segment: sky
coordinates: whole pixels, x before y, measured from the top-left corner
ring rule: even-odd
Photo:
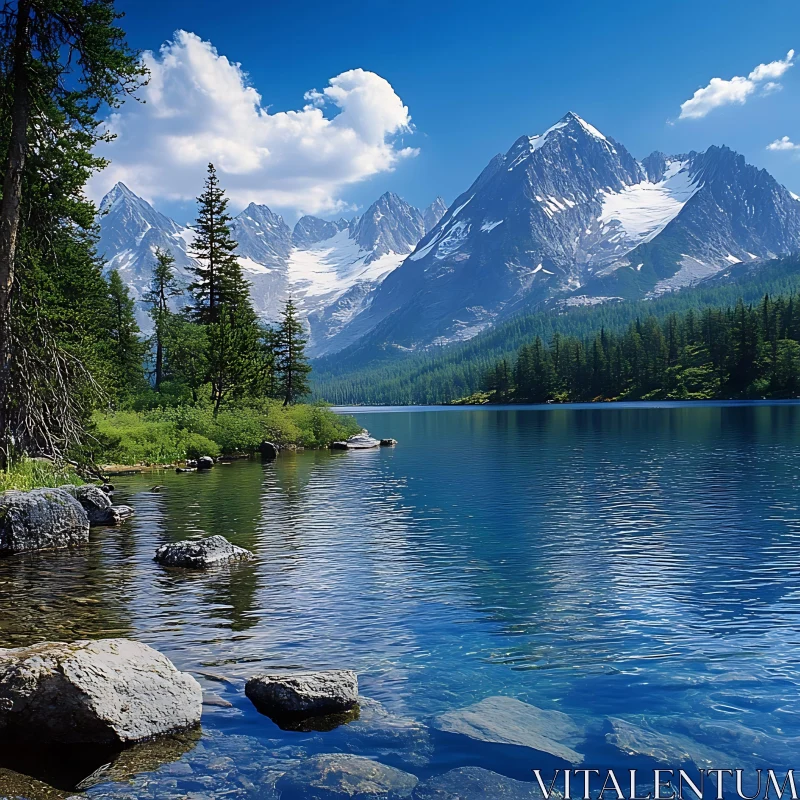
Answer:
[[[259,0],[223,4],[205,0],[117,0],[130,46],[142,52],[151,72],[150,83],[108,121],[119,138],[103,151],[113,164],[89,186],[95,200],[119,179],[179,222],[191,221],[208,160],[214,161],[235,212],[251,201],[267,204],[291,223],[305,212],[331,218],[358,213],[387,190],[422,208],[440,194],[448,204],[467,188],[496,152],[505,152],[520,135],[541,133],[571,109],[640,158],[655,150],[676,154],[726,144],[800,195],[800,63],[800,3],[795,0],[697,0],[593,2],[566,1],[382,0]]]

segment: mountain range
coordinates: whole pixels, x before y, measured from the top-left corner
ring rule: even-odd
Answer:
[[[267,207],[251,204],[234,219],[233,230],[239,244],[238,255],[251,283],[256,309],[269,320],[289,293],[296,297],[309,325],[311,355],[394,349],[401,352],[465,340],[518,312],[551,305],[575,306],[657,296],[717,277],[733,264],[752,263],[800,250],[800,198],[725,146],[671,156],[656,152],[639,161],[620,144],[571,112],[542,134],[521,136],[505,154],[495,155],[471,186],[446,209],[440,198],[422,212],[391,193],[384,194],[364,214],[349,221],[303,217],[291,228]],[[101,203],[99,250],[139,296],[148,281],[155,246],[171,248],[182,271],[191,264],[190,233],[118,183]]]

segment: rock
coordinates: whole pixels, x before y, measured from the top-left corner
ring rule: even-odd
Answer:
[[[214,465],[214,459],[208,456],[201,456],[197,461],[197,470],[202,471],[212,469]]]
[[[9,491],[0,494],[0,555],[36,550],[70,547],[88,542],[89,534],[89,520],[86,512],[78,501],[68,493],[59,489],[37,489],[29,492]]]
[[[575,764],[583,762],[583,756],[572,748],[585,738],[583,731],[569,716],[561,712],[544,710],[509,697],[498,696],[487,698],[474,705],[445,713],[436,719],[435,728],[446,732],[463,735],[481,741],[522,746],[558,757]]]
[[[158,493],[162,492],[165,488],[164,486],[160,485],[156,485],[152,487],[148,490],[152,493]]]
[[[0,651],[0,736],[40,743],[127,744],[193,726],[201,720],[202,688],[192,676],[178,671],[166,657],[144,644],[124,639],[93,640],[70,643],[47,642],[29,647]]]
[[[354,708],[358,701],[358,685],[356,673],[349,670],[333,670],[329,671],[258,675],[249,679],[245,686],[245,693],[259,711],[273,719],[303,719],[344,713]]]
[[[115,490],[115,486],[110,483],[105,483],[99,486],[100,489],[107,494],[112,494]]]
[[[259,447],[259,451],[263,460],[274,460],[278,455],[278,447],[273,443],[266,441],[262,441]]]
[[[462,767],[433,777],[418,785],[413,796],[415,800],[487,800],[542,800],[542,793],[535,783],[519,781],[479,767]]]
[[[366,429],[363,429],[361,433],[353,436],[346,440],[347,449],[369,449],[380,446],[380,441],[371,437]]]
[[[342,754],[320,754],[304,761],[283,775],[275,785],[282,800],[370,800],[377,797],[383,800],[400,800],[411,797],[418,780],[415,776],[364,757]]]
[[[701,744],[688,736],[667,733],[617,718],[609,718],[613,731],[605,735],[606,740],[623,752],[630,755],[642,755],[667,765],[677,767],[692,763],[699,768],[712,769],[730,761],[730,756]]]
[[[113,506],[107,493],[97,486],[93,485],[76,486],[72,485],[65,485],[59,488],[76,498],[86,512],[92,526],[102,526],[119,525],[126,519],[134,515],[135,511],[129,506]]]
[[[190,473],[197,472],[197,468],[195,467],[183,467],[185,468],[178,467],[175,472],[179,474],[184,473]]]
[[[346,441],[335,441],[330,444],[330,449],[335,450],[345,450],[349,449]]]
[[[254,558],[253,554],[249,551],[231,544],[226,538],[220,535],[216,535],[197,540],[187,540],[163,545],[156,550],[154,560],[166,566],[202,569],[228,562],[250,560]]]
[[[386,439],[380,439],[380,446],[385,447],[393,447],[397,445],[398,441],[392,438]]]
[[[345,752],[390,760],[394,763],[398,760],[416,766],[423,766],[429,763],[433,753],[433,744],[429,729],[422,723],[411,718],[397,715],[390,712],[380,703],[370,698],[358,697],[358,716],[340,727],[337,731],[337,746]],[[326,734],[318,736],[318,745],[315,749],[324,749],[326,742],[322,740]]]
[[[203,693],[203,706],[226,708],[232,708],[233,704],[230,702],[213,693]]]

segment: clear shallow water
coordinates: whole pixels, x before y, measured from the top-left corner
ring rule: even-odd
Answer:
[[[188,790],[218,797],[224,785],[245,796],[268,796],[267,772],[279,772],[310,753],[338,751],[363,753],[424,777],[472,763],[527,781],[534,767],[565,766],[551,757],[433,732],[423,747],[417,739],[380,747],[355,739],[345,730],[313,734],[283,732],[251,708],[237,681],[263,669],[348,667],[358,671],[362,694],[380,701],[391,713],[429,724],[437,714],[499,694],[568,713],[586,729],[586,767],[651,766],[653,759],[625,754],[607,740],[609,717],[646,722],[666,737],[682,737],[724,753],[737,766],[793,767],[800,739],[800,405],[703,406],[400,410],[356,410],[360,422],[375,435],[399,439],[398,448],[356,452],[313,452],[282,455],[275,463],[237,462],[200,475],[150,474],[116,479],[118,501],[135,506],[138,515],[122,529],[96,530],[91,545],[81,551],[41,554],[0,561],[0,646],[11,647],[42,640],[125,635],[152,644],[183,669],[220,673],[232,683],[202,679],[204,686],[234,704],[232,709],[207,707],[200,741],[186,744],[185,752],[124,775],[131,785],[103,785],[89,791],[96,796],[185,796]],[[158,544],[217,532],[257,553],[256,562],[205,574],[166,571],[150,560]]]

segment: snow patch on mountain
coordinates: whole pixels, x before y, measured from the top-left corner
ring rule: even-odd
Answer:
[[[670,161],[663,179],[656,183],[646,180],[634,185],[624,187],[621,191],[604,193],[602,201],[602,211],[598,221],[602,228],[618,227],[624,235],[625,245],[631,248],[655,238],[680,212],[688,201],[701,189],[703,184],[694,180],[687,161]]]

